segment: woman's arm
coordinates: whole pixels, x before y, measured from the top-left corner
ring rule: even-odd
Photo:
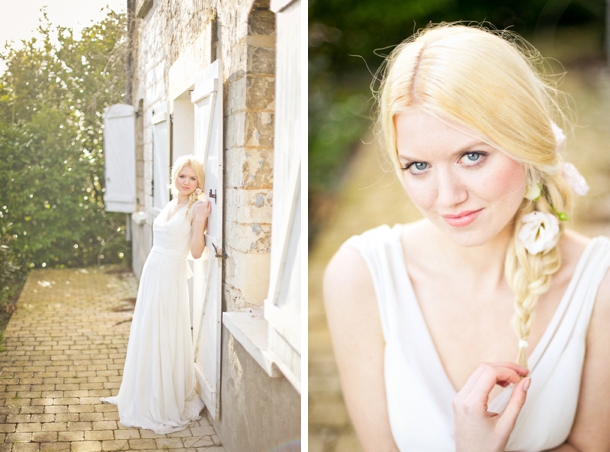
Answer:
[[[191,254],[195,260],[196,259],[200,258],[203,252],[205,245],[205,229],[207,224],[207,220],[211,211],[211,204],[209,200],[206,200],[202,202],[198,202],[193,205],[192,235],[191,246]]]
[[[338,251],[327,267],[324,280],[324,296],[328,321],[344,397],[350,417],[364,451],[385,452],[398,450],[390,429],[383,372],[384,352],[384,342],[377,302],[370,273],[363,259],[355,249],[344,247]]]
[[[560,451],[579,451],[590,452],[610,450],[610,428],[608,428],[610,416],[610,278],[610,273],[605,276],[599,289],[592,315],[587,336],[587,345],[578,405],[575,421],[571,432],[565,445],[553,450]]]

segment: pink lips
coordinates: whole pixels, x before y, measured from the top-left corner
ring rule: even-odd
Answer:
[[[464,211],[454,215],[449,214],[447,215],[443,215],[443,217],[448,224],[453,227],[462,227],[466,226],[470,224],[476,220],[483,209],[471,211]]]

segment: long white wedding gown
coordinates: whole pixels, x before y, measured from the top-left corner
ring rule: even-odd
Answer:
[[[188,254],[191,240],[191,223],[185,216],[185,207],[168,219],[168,214],[175,201],[171,201],[156,218],[153,227],[153,247],[143,268],[129,339],[121,386],[117,396],[100,399],[118,406],[120,422],[123,426],[149,429],[160,435],[184,429],[192,421],[200,418],[200,413],[204,406],[203,402],[195,391],[196,384],[192,338],[191,334],[187,280],[191,275],[186,258]]]

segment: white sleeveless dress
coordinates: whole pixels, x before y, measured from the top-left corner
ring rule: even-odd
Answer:
[[[192,234],[190,221],[185,216],[185,207],[178,211],[168,221],[168,214],[175,201],[171,201],[156,218],[153,227],[153,245],[142,272],[130,333],[121,386],[117,396],[100,400],[118,405],[120,422],[123,426],[149,429],[161,435],[184,429],[192,421],[200,418],[200,413],[204,406],[203,402],[195,391],[196,381],[194,363],[194,354],[191,334],[187,280],[192,275],[186,259],[189,253]]]
[[[456,393],[443,367],[421,312],[407,272],[400,238],[402,225],[392,227],[382,226],[348,239],[343,246],[354,247],[362,255],[371,273],[378,302],[385,344],[384,368],[389,418],[395,442],[401,451],[443,452],[455,450],[452,401]],[[529,358],[531,384],[527,399],[508,442],[506,451],[543,451],[563,444],[570,433],[576,412],[585,352],[585,340],[590,317],[599,285],[610,265],[610,239],[598,236],[588,244],[578,263],[568,287],[546,331]],[[502,412],[513,390],[511,386],[502,391],[489,405],[489,412]]]

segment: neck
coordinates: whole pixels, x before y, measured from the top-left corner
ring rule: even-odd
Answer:
[[[482,245],[471,247],[467,247],[461,246],[450,240],[441,233],[445,239],[442,243],[444,257],[443,258],[448,265],[448,268],[459,268],[465,277],[480,283],[486,281],[494,285],[500,285],[504,283],[505,262],[507,250],[512,237],[512,225],[508,224],[497,236]]]
[[[179,194],[177,200],[177,204],[184,204],[188,203],[189,199],[190,198],[186,195]]]

